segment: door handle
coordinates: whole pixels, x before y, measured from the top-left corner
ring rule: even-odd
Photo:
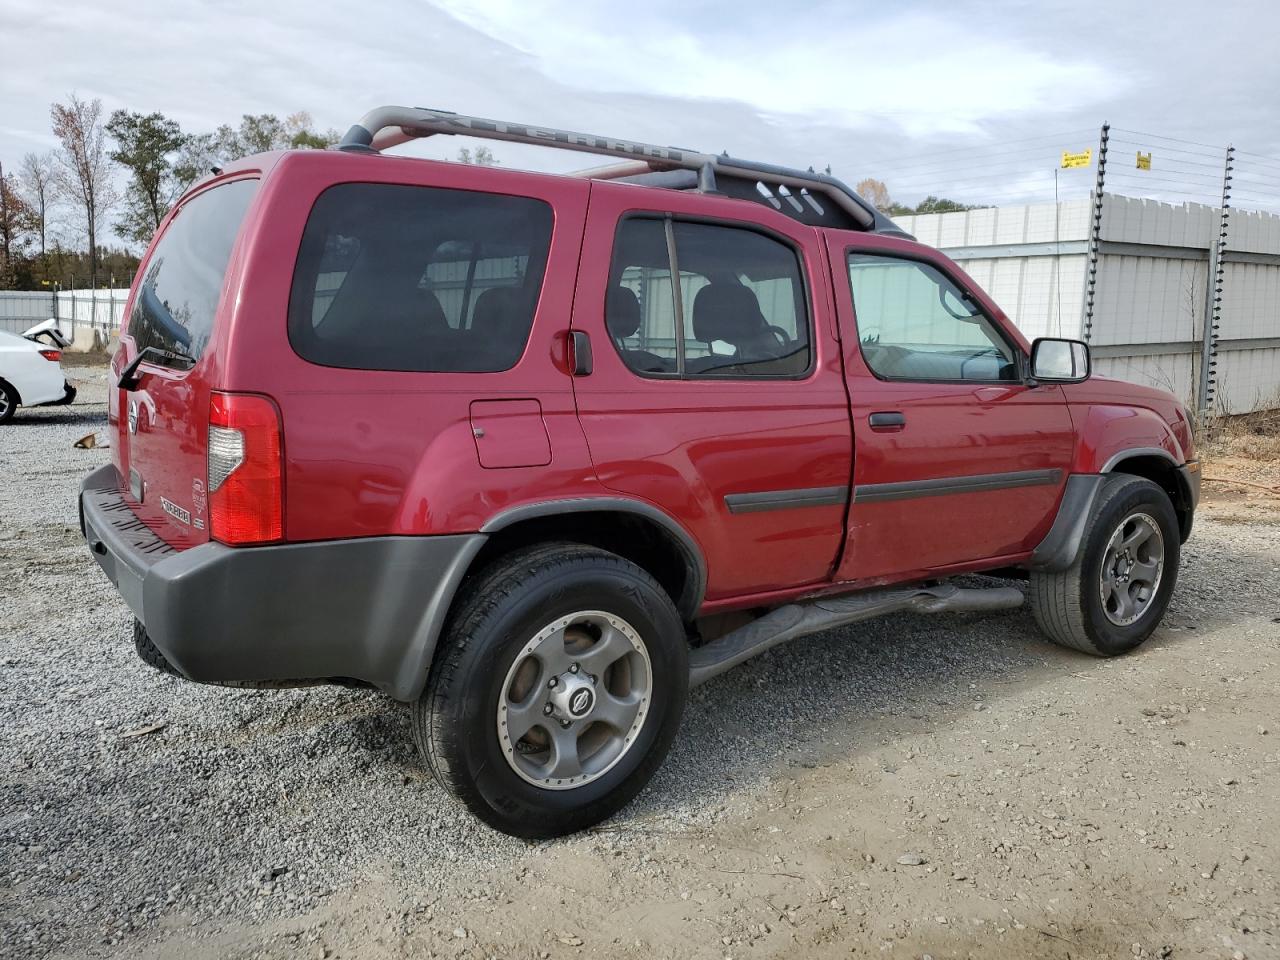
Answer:
[[[571,375],[577,377],[591,375],[593,368],[593,360],[591,342],[588,334],[584,331],[570,330],[569,335],[569,365]]]
[[[891,431],[900,430],[905,427],[905,415],[897,411],[871,413],[869,417],[869,425],[874,430]]]

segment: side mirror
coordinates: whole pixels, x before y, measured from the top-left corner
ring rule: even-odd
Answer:
[[[1043,337],[1035,340],[1032,345],[1030,365],[1032,378],[1037,381],[1067,383],[1081,382],[1089,377],[1091,372],[1091,359],[1088,345],[1082,341]]]

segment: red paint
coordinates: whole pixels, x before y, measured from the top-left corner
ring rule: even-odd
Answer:
[[[1192,456],[1189,428],[1178,401],[1163,392],[1098,378],[1068,386],[891,382],[874,377],[861,355],[845,260],[848,250],[888,252],[929,261],[967,288],[1022,352],[1030,347],[995,304],[944,256],[915,242],[804,226],[760,204],[715,196],[406,158],[317,151],[262,155],[234,165],[211,184],[250,175],[261,179],[230,261],[212,341],[198,364],[184,372],[144,364],[140,389],[112,392],[108,407],[119,438],[112,453],[125,480],[135,465],[153,491],[195,515],[203,495],[209,404],[214,390],[271,397],[283,423],[283,538],[287,541],[469,532],[511,506],[596,496],[625,497],[657,507],[683,527],[704,552],[708,573],[705,611],[774,604],[795,597],[1021,562],[1049,529],[1068,473],[1098,471],[1114,453],[1131,448],[1165,449],[1179,464]],[[285,322],[296,251],[309,211],[324,188],[351,181],[451,187],[534,197],[550,204],[556,218],[545,281],[526,351],[511,370],[496,374],[430,374],[325,368],[300,359],[288,341]],[[801,260],[814,324],[812,373],[799,380],[673,381],[640,378],[621,362],[604,327],[603,308],[616,223],[627,211],[648,211],[765,228],[792,243]],[[984,492],[732,514],[723,499],[732,494],[874,484],[1035,470],[1060,470],[1052,484]],[[208,539],[208,531],[179,523],[149,494],[136,509],[140,517],[180,549]],[[593,373],[569,376],[567,338],[570,327],[589,334],[593,350]],[[903,428],[869,429],[870,413],[903,412]],[[126,334],[113,365],[118,374],[137,349]],[[128,433],[129,407],[138,406],[138,433]]]

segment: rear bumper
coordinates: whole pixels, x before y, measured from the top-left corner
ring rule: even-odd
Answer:
[[[421,692],[439,634],[459,583],[486,538],[483,534],[377,538],[240,548],[210,542],[181,552],[173,549],[136,518],[122,494],[116,467],[107,465],[85,478],[80,495],[81,529],[93,555],[165,658],[188,679],[205,682],[296,681],[346,679],[364,680],[400,700],[412,700]]]

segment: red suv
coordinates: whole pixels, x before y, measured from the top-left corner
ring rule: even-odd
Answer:
[[[87,477],[80,495],[83,535],[134,613],[137,650],[152,665],[204,683],[273,686],[328,681],[365,683],[412,705],[414,739],[440,782],[489,825],[528,837],[580,830],[620,809],[652,776],[676,732],[689,687],[783,641],[881,613],[1003,609],[1023,602],[1019,588],[957,588],[947,578],[980,570],[1026,580],[1034,617],[1052,640],[1098,656],[1129,652],[1153,632],[1168,604],[1200,489],[1188,413],[1169,393],[1090,375],[1086,344],[1047,338],[1029,344],[992,300],[946,257],[913,241],[836,179],[734,158],[393,106],[369,113],[336,150],[271,153],[243,159],[192,188],[163,222],[135,280],[109,402],[114,462]],[[560,177],[384,155],[380,149],[411,138],[451,133],[535,143],[614,156],[615,165]]]

